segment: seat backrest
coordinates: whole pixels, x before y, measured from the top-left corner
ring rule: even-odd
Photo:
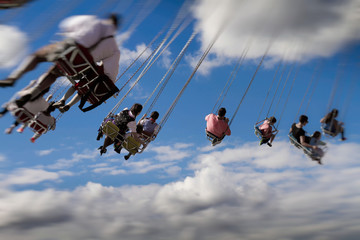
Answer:
[[[26,123],[33,118],[34,115],[25,109],[23,108],[19,108],[13,112],[13,114],[15,117],[17,122],[24,123]]]
[[[123,148],[124,148],[130,153],[134,155],[134,154],[138,153],[139,148],[140,150],[141,145],[142,144],[137,141],[131,136],[130,136],[124,140],[122,144]]]
[[[34,120],[30,122],[28,126],[35,132],[39,134],[43,134],[47,132],[48,128],[49,127],[45,124],[37,120]]]
[[[113,122],[109,121],[102,127],[102,132],[112,140],[114,141],[118,135],[119,131],[119,129]]]

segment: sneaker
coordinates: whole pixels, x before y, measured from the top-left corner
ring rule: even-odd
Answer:
[[[119,155],[121,153],[122,147],[120,142],[119,142],[115,144],[114,145],[114,151],[118,153]]]
[[[35,143],[35,139],[36,140],[33,136],[31,139],[30,137],[30,141],[33,143]]]
[[[126,160],[128,160],[130,157],[130,155],[125,155],[124,158]]]
[[[221,143],[221,140],[220,140],[216,138],[214,138],[214,140],[212,142],[212,146],[214,146]]]
[[[103,147],[104,146],[101,146],[97,149],[100,150],[100,156],[105,153],[107,152],[107,151],[106,147],[104,150]]]
[[[70,109],[70,106],[68,105],[66,105],[62,107],[59,107],[59,111],[62,113],[64,113]]]
[[[13,129],[11,126],[9,129],[8,127],[5,131],[6,134],[11,134],[13,130]]]
[[[23,133],[24,129],[25,128],[21,127],[17,129],[18,134],[19,133]]]
[[[58,108],[65,106],[65,101],[63,100],[61,100],[53,104],[53,107]]]
[[[344,137],[343,136],[340,140],[340,141],[344,141],[348,139]]]
[[[267,145],[270,147],[272,147],[272,144],[268,142]]]
[[[100,131],[99,130],[96,140],[98,141],[103,137],[103,133]]]

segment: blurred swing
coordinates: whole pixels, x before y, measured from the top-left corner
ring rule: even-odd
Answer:
[[[185,19],[185,15],[180,15],[181,19],[176,18],[173,25],[169,30],[165,37],[161,42],[154,50],[140,67],[142,67],[148,60],[147,64],[136,80],[132,85],[128,91],[104,119],[108,119],[110,117],[116,118],[115,112],[117,111],[121,104],[130,92],[144,75],[156,61],[165,51],[169,46],[177,37],[189,24],[191,21]],[[119,134],[119,129],[113,121],[107,121],[102,124],[99,130],[100,131],[114,141],[122,142],[122,147],[128,151],[130,155],[143,152],[146,147],[150,142],[154,140],[156,136],[153,134],[149,136],[144,133],[138,134],[140,139],[143,143],[139,143],[135,138],[131,136],[126,138]],[[152,103],[148,111],[150,111],[152,107],[155,103],[160,95],[184,54],[188,46],[191,42],[195,36],[195,34],[192,34],[187,43],[177,57],[174,62],[170,67],[168,71],[165,75],[160,81],[144,105],[145,106],[157,89],[161,86],[158,94]],[[179,25],[180,25],[178,30],[167,44],[166,46],[163,46],[172,33]],[[181,26],[180,22],[184,20],[186,20]],[[138,69],[131,77],[131,78],[137,73]],[[172,70],[171,74],[169,75],[170,70]],[[165,79],[166,75],[168,77]]]
[[[94,109],[115,94],[119,90],[111,80],[104,72],[103,67],[96,64],[93,59],[88,50],[79,44],[75,43],[68,46],[57,58],[55,61],[56,66],[69,80],[73,85],[81,97],[79,108],[84,112]],[[83,108],[87,100],[92,105]],[[99,42],[106,38],[102,38]]]

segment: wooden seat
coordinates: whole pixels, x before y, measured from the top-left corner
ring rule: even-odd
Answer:
[[[13,114],[15,117],[17,122],[22,123],[26,123],[31,120],[34,116],[34,114],[33,114],[26,109],[24,108],[20,108],[16,109],[13,113]]]
[[[76,44],[65,49],[57,58],[55,62],[57,67],[71,82],[79,94],[82,98],[79,107],[83,111],[85,112],[95,108],[101,104],[113,95],[119,90],[110,78],[103,72],[103,67],[96,64],[88,50],[84,47],[78,44]],[[91,104],[91,106],[84,108],[86,100]]]

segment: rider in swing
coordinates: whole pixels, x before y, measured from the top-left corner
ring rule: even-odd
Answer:
[[[218,111],[218,115],[216,115],[212,113],[206,116],[205,119],[207,122],[206,131],[207,135],[211,137],[214,136],[212,143],[213,146],[221,142],[222,140],[225,136],[226,135],[230,136],[231,135],[231,131],[228,124],[229,120],[229,119],[225,117],[226,112],[226,108],[220,108]]]
[[[95,62],[102,63],[105,75],[115,82],[119,66],[120,52],[114,36],[118,23],[117,15],[111,14],[108,19],[100,20],[96,16],[86,15],[73,16],[64,20],[60,26],[66,39],[62,41],[52,44],[43,47],[24,60],[24,62],[4,80],[0,81],[0,87],[13,86],[18,79],[28,72],[36,68],[37,65],[42,62],[51,62],[56,60],[57,56],[63,52],[71,43],[69,42],[74,42],[88,49]],[[20,107],[37,97],[43,90],[49,88],[55,81],[59,77],[64,75],[54,64],[47,72],[40,77],[30,93],[18,99],[16,103]],[[76,90],[71,87],[66,95],[55,106],[60,108],[63,113],[81,99],[77,96],[74,97],[69,104],[65,105],[65,100],[73,94]]]

